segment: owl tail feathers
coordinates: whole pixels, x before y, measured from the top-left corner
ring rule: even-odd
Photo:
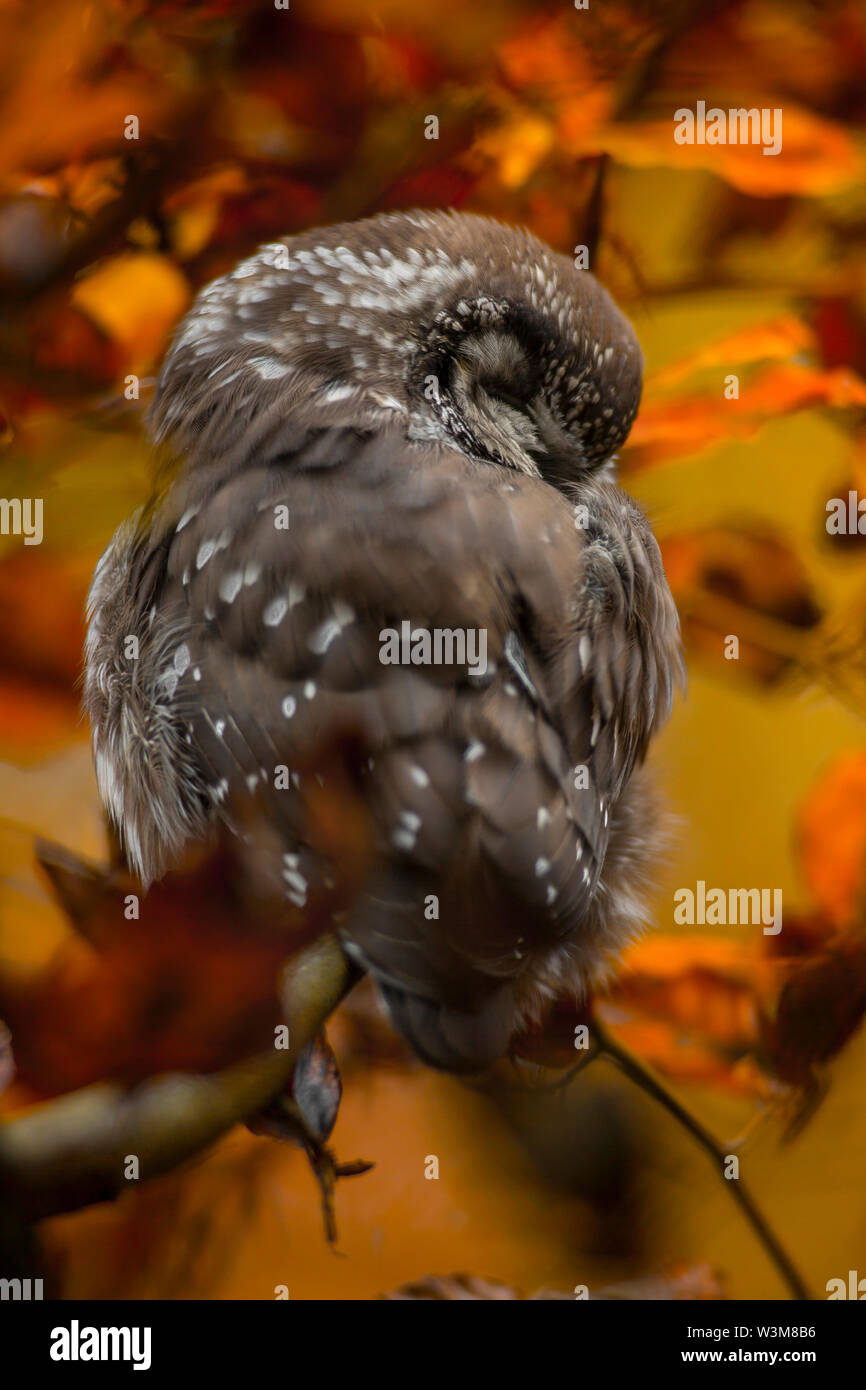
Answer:
[[[515,1008],[513,989],[508,983],[498,987],[474,1011],[461,1010],[407,990],[393,983],[378,979],[379,991],[388,1009],[393,1025],[425,1063],[432,1067],[454,1073],[470,1073],[480,1071],[506,1054],[514,1026]]]

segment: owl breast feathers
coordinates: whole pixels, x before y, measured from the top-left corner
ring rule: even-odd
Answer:
[[[160,377],[151,422],[166,463],[151,504],[118,531],[98,566],[91,591],[85,691],[100,791],[134,869],[150,882],[220,823],[237,828],[254,802],[278,881],[301,918],[313,889],[341,873],[309,843],[304,781],[315,774],[315,751],[344,729],[359,735],[365,753],[359,775],[374,842],[364,890],[333,921],[347,952],[374,976],[396,1027],[429,1064],[464,1072],[504,1054],[515,1031],[546,997],[597,982],[642,921],[642,890],[657,853],[659,813],[642,761],[650,738],[666,717],[681,670],[678,623],[656,544],[644,515],[613,481],[612,455],[628,431],[640,397],[641,356],[629,324],[593,278],[528,235],[467,214],[414,213],[383,216],[276,241],[203,290],[175,337]]]

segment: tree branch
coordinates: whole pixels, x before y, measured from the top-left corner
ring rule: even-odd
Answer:
[[[281,984],[283,1017],[289,1028],[289,1048],[265,1052],[209,1075],[170,1074],[131,1088],[114,1083],[91,1086],[40,1106],[37,1110],[0,1126],[0,1181],[5,1197],[31,1221],[114,1198],[128,1188],[124,1170],[129,1155],[137,1156],[139,1180],[148,1180],[177,1166],[270,1102],[287,1085],[299,1053],[309,1043],[360,975],[345,957],[336,936],[323,936],[288,964]]]
[[[598,1020],[594,1020],[592,1026],[598,1050],[592,1055],[607,1058],[644,1092],[663,1106],[709,1155],[717,1172],[733,1199],[737,1202],[762,1245],[795,1299],[809,1301],[812,1296],[801,1276],[741,1179],[729,1181],[724,1178],[726,1155],[721,1145],[647,1066],[619,1041],[612,1036]]]

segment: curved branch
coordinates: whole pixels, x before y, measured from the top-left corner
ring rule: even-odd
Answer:
[[[716,1139],[688,1110],[652,1071],[623,1044],[614,1038],[597,1019],[591,1024],[598,1044],[597,1056],[606,1057],[625,1075],[667,1110],[707,1153],[730,1194],[740,1207],[762,1245],[795,1299],[810,1301],[812,1296],[800,1274],[741,1179],[728,1182],[723,1176],[726,1154]]]
[[[287,964],[282,984],[282,1014],[289,1027],[289,1048],[262,1053],[209,1075],[169,1074],[130,1088],[114,1082],[94,1085],[52,1101],[0,1127],[0,1180],[5,1196],[30,1221],[115,1198],[129,1186],[123,1171],[129,1155],[138,1158],[138,1180],[148,1180],[177,1166],[270,1102],[287,1085],[299,1052],[310,1042],[359,976],[333,935],[321,938]]]

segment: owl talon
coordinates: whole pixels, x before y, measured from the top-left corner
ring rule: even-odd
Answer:
[[[372,1162],[361,1160],[340,1163],[333,1152],[313,1130],[298,1105],[292,1099],[280,1097],[273,1105],[247,1122],[252,1133],[264,1134],[294,1143],[304,1150],[319,1188],[326,1239],[331,1247],[337,1243],[337,1230],[334,1199],[335,1186],[338,1179],[360,1175],[375,1167]]]
[[[326,1239],[332,1247],[336,1245],[338,1236],[334,1198],[335,1186],[338,1179],[360,1175],[372,1169],[375,1164],[364,1160],[356,1160],[339,1164],[333,1151],[326,1146],[314,1141],[304,1147],[313,1173],[319,1186]]]
[[[270,1105],[247,1122],[250,1131],[289,1141],[304,1149],[320,1190],[326,1238],[332,1247],[337,1241],[337,1231],[334,1204],[334,1191],[337,1179],[359,1175],[375,1166],[369,1161],[357,1160],[341,1164],[325,1143],[335,1122],[341,1094],[341,1085],[335,1057],[323,1031],[300,1053],[292,1078],[290,1090],[278,1096]]]

